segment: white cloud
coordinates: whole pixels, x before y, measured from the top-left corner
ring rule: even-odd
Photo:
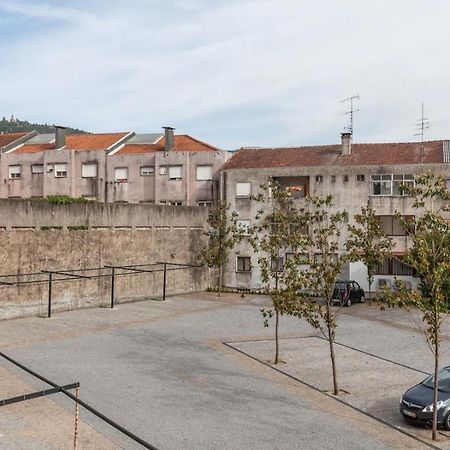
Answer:
[[[434,0],[427,2],[396,0],[373,3],[344,0],[339,2],[294,0],[266,1],[241,0],[217,1],[195,0],[153,1],[129,1],[70,2],[69,7],[40,2],[1,2],[0,9],[46,21],[45,27],[33,32],[28,40],[3,36],[0,84],[7,87],[1,95],[5,114],[12,112],[30,120],[62,122],[92,130],[132,129],[154,131],[164,124],[188,124],[187,132],[209,138],[213,144],[225,147],[248,145],[297,145],[337,141],[345,121],[341,99],[358,92],[361,96],[360,111],[355,118],[356,138],[363,140],[413,140],[412,125],[420,113],[420,102],[425,101],[432,125],[428,137],[447,138],[450,63],[446,57],[450,40],[446,22],[450,12],[450,4]],[[222,130],[237,130],[234,134]]]

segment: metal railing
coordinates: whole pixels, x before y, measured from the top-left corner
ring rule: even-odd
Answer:
[[[114,308],[115,301],[116,279],[118,277],[157,273],[163,273],[162,294],[162,300],[166,301],[167,283],[167,272],[172,271],[183,270],[203,267],[200,265],[185,263],[163,262],[157,262],[153,263],[114,265],[105,265],[101,267],[77,269],[57,270],[42,270],[39,272],[0,275],[0,287],[10,287],[37,284],[48,284],[47,313],[47,317],[51,318],[52,306],[53,285],[55,282],[89,280],[104,278],[110,278],[110,308]],[[96,275],[91,273],[97,271]]]

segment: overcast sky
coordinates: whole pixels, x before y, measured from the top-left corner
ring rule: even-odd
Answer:
[[[348,106],[340,100],[355,94],[361,95],[355,119],[355,142],[414,140],[414,123],[420,118],[422,101],[431,125],[425,136],[429,139],[450,138],[450,2],[439,0],[275,0],[1,0],[0,5],[0,106],[0,116],[13,114],[29,121],[61,124],[93,131],[121,131],[156,132],[164,125],[175,126],[180,133],[188,133],[219,147],[308,145],[338,142],[348,118],[342,114]]]

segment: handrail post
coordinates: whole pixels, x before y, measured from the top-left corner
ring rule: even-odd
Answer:
[[[51,311],[52,293],[52,272],[49,272],[48,283],[48,312],[47,317],[50,318],[51,316]]]
[[[162,300],[165,301],[166,297],[166,269],[167,265],[168,264],[164,263],[163,281],[163,295]]]
[[[114,306],[115,288],[115,267],[111,267],[111,296],[110,303],[110,307],[112,310]]]

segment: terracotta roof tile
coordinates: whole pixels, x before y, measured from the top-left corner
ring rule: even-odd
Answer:
[[[384,165],[407,164],[430,164],[443,162],[443,141],[428,141],[430,142],[390,143],[352,144],[352,150],[350,155],[341,155],[341,145],[331,145],[288,148],[245,148],[238,150],[225,165],[223,169],[256,168],[317,166],[344,165]]]
[[[123,132],[121,133],[108,133],[86,134],[75,134],[66,136],[66,148],[74,150],[86,150],[107,149],[118,141],[125,137],[129,132]]]
[[[31,153],[35,153],[47,150],[51,150],[56,148],[54,143],[44,143],[42,144],[26,144],[19,147],[12,152],[16,154]]]
[[[0,134],[0,147],[1,147],[5,146],[26,135],[29,132],[23,132],[19,133],[4,133]]]
[[[188,135],[174,135],[174,147],[171,151],[201,152],[207,151],[208,152],[219,150],[215,147],[211,146],[211,145],[199,140]],[[155,144],[127,144],[114,154],[116,155],[131,154],[146,153],[150,153],[158,151],[164,151],[165,147],[165,138],[163,137]]]

